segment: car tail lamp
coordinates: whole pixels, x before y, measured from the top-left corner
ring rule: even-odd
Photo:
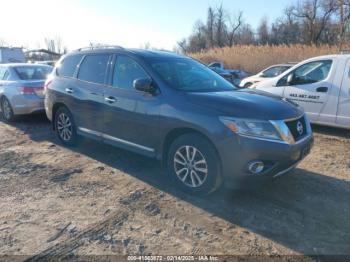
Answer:
[[[20,93],[23,95],[31,95],[35,94],[34,95],[43,90],[43,87],[21,87],[20,89]]]
[[[52,80],[46,80],[45,84],[44,85],[44,92],[45,94],[47,90],[49,85],[51,84]]]

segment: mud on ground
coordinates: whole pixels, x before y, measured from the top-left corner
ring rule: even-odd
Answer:
[[[258,255],[329,254],[350,254],[350,132],[333,128],[315,127],[315,145],[310,156],[291,174],[283,177],[255,191],[234,191],[223,189],[211,196],[199,198],[186,195],[173,188],[158,162],[85,139],[77,149],[63,148],[51,130],[49,122],[42,116],[33,116],[20,119],[16,123],[6,124],[0,119],[0,255],[44,255],[149,254],[157,255],[212,254]]]

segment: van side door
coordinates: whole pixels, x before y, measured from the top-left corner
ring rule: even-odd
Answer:
[[[339,92],[339,96],[337,109],[336,124],[346,127],[350,128],[350,58],[346,63],[343,79]]]
[[[277,84],[277,86],[285,86],[284,92],[283,96],[297,103],[305,110],[312,122],[317,122],[329,98],[329,95],[331,91],[334,74],[331,73],[335,71],[335,66],[333,66],[333,60],[328,59],[326,60],[321,60],[309,62],[298,67],[282,78]]]

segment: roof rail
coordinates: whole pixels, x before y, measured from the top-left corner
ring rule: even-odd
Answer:
[[[105,49],[124,49],[123,47],[116,45],[99,45],[95,46],[92,46],[80,48],[75,51],[81,52],[80,51],[92,50]]]

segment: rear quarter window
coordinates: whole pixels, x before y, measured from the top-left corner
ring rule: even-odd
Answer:
[[[63,60],[58,66],[56,71],[56,75],[63,77],[73,77],[81,60],[83,56],[84,55],[70,55],[72,56],[68,56],[65,58]]]

